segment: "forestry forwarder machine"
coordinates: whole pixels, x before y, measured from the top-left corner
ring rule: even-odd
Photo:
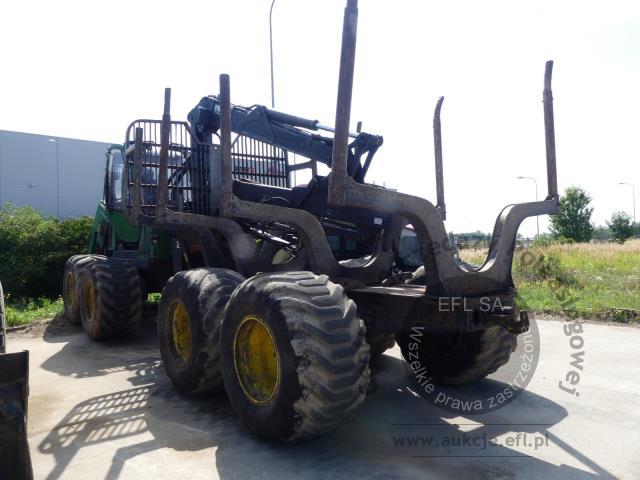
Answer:
[[[440,125],[441,98],[437,103],[434,119],[437,204],[364,182],[373,157],[383,140],[378,136],[349,130],[357,22],[357,0],[348,0],[344,18],[335,128],[260,106],[248,108],[231,105],[229,76],[220,75],[220,95],[204,97],[188,116],[189,123],[170,120],[170,89],[166,89],[163,120],[137,120],[128,127],[124,145],[109,147],[103,200],[98,207],[88,255],[74,256],[68,261],[63,284],[66,315],[81,324],[92,339],[100,340],[132,334],[140,322],[143,300],[148,292],[162,292],[157,320],[160,351],[166,373],[178,390],[189,395],[224,389],[246,428],[266,439],[293,440],[315,436],[334,429],[350,417],[365,398],[370,374],[370,358],[397,342],[408,361],[410,327],[421,324],[425,335],[419,352],[433,382],[456,384],[483,378],[506,363],[528,321],[527,313],[516,310],[511,267],[517,229],[525,217],[555,213],[558,207],[551,83],[552,62],[547,62],[543,97],[547,160],[548,194],[545,200],[506,206],[497,218],[488,257],[480,267],[460,261],[446,234]],[[410,223],[420,246],[421,266],[406,262],[399,241]],[[291,173],[309,168],[312,180],[306,185],[291,186]],[[465,298],[463,302],[448,302],[455,307],[442,312],[442,299]],[[307,158],[301,163],[289,163],[290,153]],[[331,168],[328,175],[318,174],[318,163]],[[334,132],[330,137],[319,135],[320,130]]]

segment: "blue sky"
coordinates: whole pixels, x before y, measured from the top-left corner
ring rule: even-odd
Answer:
[[[352,121],[363,120],[364,130],[384,135],[385,139],[368,179],[435,201],[431,113],[438,95],[446,96],[442,114],[445,169],[445,190],[449,213],[448,230],[491,230],[496,216],[505,204],[533,199],[533,183],[515,179],[520,175],[537,177],[541,197],[546,192],[541,94],[544,61],[553,58],[559,186],[580,185],[593,195],[594,220],[602,224],[615,210],[631,211],[631,192],[620,181],[634,182],[640,195],[640,4],[620,1],[454,2],[361,0]],[[232,101],[239,104],[269,103],[268,16],[270,0],[190,1],[35,2],[2,2],[0,16],[3,73],[0,77],[0,129],[117,142],[121,141],[127,123],[138,117],[160,117],[163,87],[173,87],[173,118],[182,119],[201,96],[216,92],[219,73],[231,73]],[[343,0],[275,0],[274,23],[276,108],[331,124],[334,119],[341,21]],[[536,231],[534,218],[525,222],[520,231],[528,236]]]

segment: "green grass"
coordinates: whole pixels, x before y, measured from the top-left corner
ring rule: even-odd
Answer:
[[[6,305],[6,320],[8,326],[15,326],[27,324],[39,319],[49,318],[63,312],[63,302],[61,298],[54,300],[43,298],[40,299],[34,299],[26,301],[21,301],[15,302],[8,301]]]
[[[152,293],[147,296],[147,298],[145,302],[146,305],[159,305],[160,298],[161,294],[159,293]]]
[[[7,298],[5,306],[7,326],[14,326],[25,325],[40,319],[50,318],[62,313],[64,308],[62,297],[54,300],[45,298],[25,300],[13,301]],[[150,294],[146,302],[147,305],[158,305],[161,294]]]
[[[603,319],[640,322],[640,240],[629,240],[624,245],[612,244],[590,244],[552,245],[544,247],[533,247],[516,253],[513,270],[514,280],[519,290],[519,304],[530,310],[541,313],[561,314]],[[474,250],[464,251],[460,252],[464,259],[472,263],[481,264],[487,251]]]

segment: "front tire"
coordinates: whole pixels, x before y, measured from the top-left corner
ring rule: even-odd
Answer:
[[[221,363],[224,385],[232,406],[245,426],[254,433],[266,439],[290,441],[317,436],[336,428],[347,420],[364,400],[369,379],[369,348],[364,339],[365,331],[364,324],[357,314],[355,304],[345,296],[342,286],[331,283],[325,275],[317,276],[311,272],[262,273],[247,280],[237,288],[229,302],[221,329],[220,342]]]
[[[84,330],[91,339],[98,341],[130,336],[137,330],[141,322],[143,301],[139,275],[137,269],[129,264],[109,258],[94,256],[94,260],[87,270],[83,281],[81,319]]]
[[[65,316],[71,324],[81,324],[82,295],[82,290],[84,279],[90,264],[96,260],[103,261],[105,257],[94,255],[74,255],[66,261],[62,285],[64,310]]]
[[[241,275],[233,271],[219,268],[198,268],[179,272],[169,279],[163,290],[158,311],[158,334],[164,369],[177,390],[185,394],[206,394],[222,389],[222,382],[219,361],[218,337],[225,306],[234,290],[244,279]]]

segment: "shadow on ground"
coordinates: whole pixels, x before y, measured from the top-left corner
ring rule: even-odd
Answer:
[[[176,393],[161,367],[155,341],[154,319],[148,319],[138,337],[129,341],[96,344],[79,334],[61,336],[45,330],[44,339],[49,342],[66,342],[61,350],[43,363],[43,368],[61,375],[83,378],[108,375],[113,372],[131,372],[131,388],[88,399],[78,404],[66,414],[37,447],[41,453],[53,455],[56,465],[46,478],[53,480],[64,477],[66,468],[81,449],[93,445],[131,437],[132,444],[115,450],[107,479],[118,479],[127,461],[151,451],[163,448],[194,452],[216,447],[210,468],[222,478],[371,478],[455,478],[475,479],[498,478],[613,478],[601,467],[552,434],[549,429],[568,415],[563,407],[531,392],[523,392],[514,402],[491,414],[452,418],[452,414],[434,407],[415,392],[406,374],[404,362],[386,355],[377,362],[373,377],[376,387],[353,419],[336,432],[321,438],[297,444],[268,444],[253,437],[240,426],[224,394],[203,398],[186,397]],[[552,446],[585,465],[595,473],[591,474],[564,464],[558,465],[522,453],[521,449],[498,446],[482,449],[473,446],[399,445],[397,439],[417,436],[435,439],[460,438],[473,427],[473,437],[493,438],[509,432],[525,432],[531,436],[546,436]],[[136,443],[133,436],[150,432],[152,439]],[[545,456],[543,451],[532,452],[536,457]]]

